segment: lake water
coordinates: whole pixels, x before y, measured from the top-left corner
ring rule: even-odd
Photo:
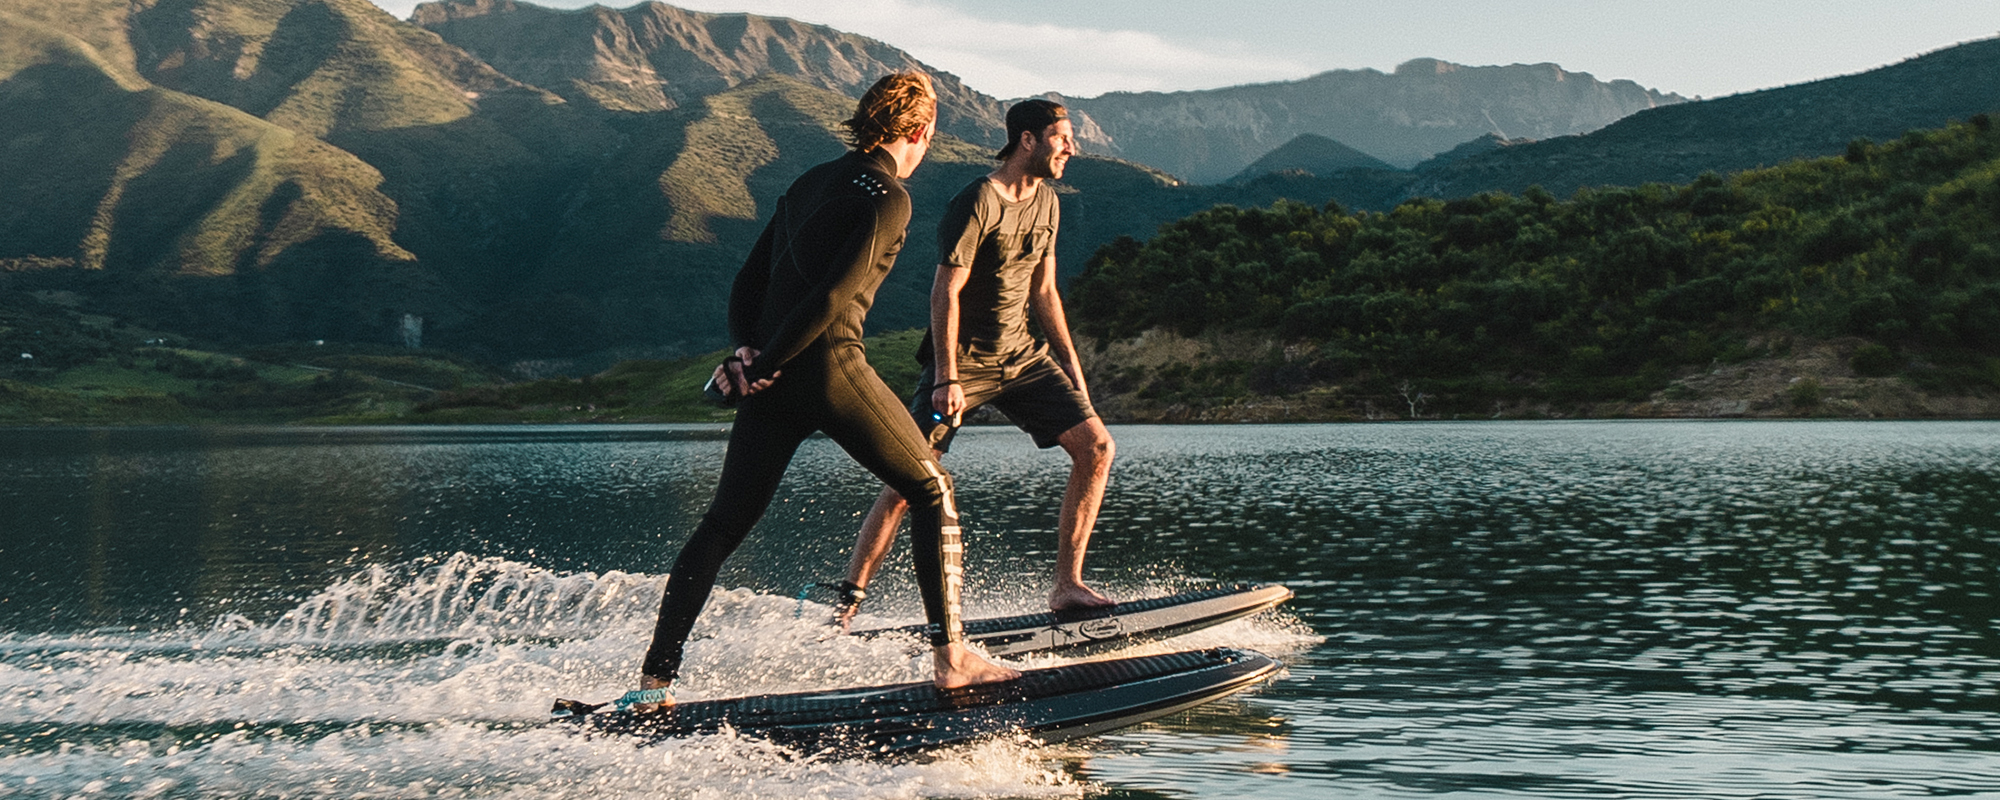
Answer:
[[[554,695],[604,700],[631,687],[667,567],[708,500],[725,438],[719,426],[120,430],[0,429],[0,797],[184,797],[857,798],[890,797],[1336,798],[1411,797],[1774,798],[2000,796],[2000,424],[1948,422],[1593,422],[1113,428],[1121,449],[1090,563],[1095,584],[1129,598],[1214,582],[1281,581],[1299,592],[1286,611],[1188,636],[1151,651],[1233,644],[1281,657],[1289,671],[1264,688],[1147,725],[1055,748],[1005,740],[896,764],[800,758],[751,740],[719,736],[644,745],[538,725]],[[895,643],[826,638],[817,603],[796,618],[800,585],[838,577],[857,520],[877,486],[829,442],[814,439],[802,451],[765,523],[730,564],[691,647],[683,699],[924,679],[927,668]],[[969,611],[975,616],[1035,610],[1045,591],[1066,460],[1010,429],[969,429],[950,458],[969,527]],[[905,623],[921,618],[905,550],[886,567],[862,622]]]

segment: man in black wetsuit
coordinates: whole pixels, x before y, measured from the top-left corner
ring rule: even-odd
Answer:
[[[1031,99],[1012,106],[1007,113],[1008,145],[996,155],[1000,166],[966,186],[950,203],[938,229],[939,259],[931,299],[931,327],[918,356],[926,362],[909,410],[939,456],[948,449],[964,413],[985,403],[996,407],[1043,448],[1059,445],[1071,456],[1072,469],[1057,524],[1058,554],[1049,608],[1059,611],[1110,605],[1113,601],[1083,583],[1082,561],[1102,500],[1115,447],[1112,438],[1092,407],[1057,287],[1055,249],[1060,209],[1049,181],[1061,178],[1068,159],[1078,151],[1065,107],[1047,100]],[[873,574],[890,547],[907,498],[892,486],[884,488],[863,524],[842,590],[840,621],[850,620]],[[1033,314],[1047,342],[1039,345],[1029,333],[1027,319]]]
[[[721,567],[765,511],[795,450],[810,435],[819,430],[910,502],[916,565],[940,689],[1013,679],[1020,673],[987,661],[964,645],[959,605],[962,553],[952,484],[907,413],[865,360],[861,328],[876,291],[901,249],[911,209],[902,181],[923,160],[935,131],[936,97],[927,75],[913,72],[886,76],[866,92],[848,125],[853,151],[808,171],[787,190],[734,282],[729,305],[729,330],[738,348],[714,373],[718,385],[739,402],[715,498],[672,567],[653,640],[644,661],[640,690],[627,698],[641,706],[673,702],[663,691],[678,675],[686,640]]]

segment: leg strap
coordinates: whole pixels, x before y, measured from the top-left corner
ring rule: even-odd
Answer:
[[[858,607],[867,597],[867,593],[862,587],[844,580],[837,583],[823,582],[810,583],[803,586],[796,596],[797,606],[794,618],[802,617],[806,598],[815,589],[828,589],[837,594],[836,611],[840,614],[847,614],[850,610]]]

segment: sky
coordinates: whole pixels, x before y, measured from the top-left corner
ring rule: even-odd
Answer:
[[[1079,98],[1111,91],[1173,91],[1296,79],[1332,69],[1390,69],[1411,58],[1428,57],[1474,66],[1548,62],[1604,80],[1629,79],[1649,88],[1695,97],[1713,97],[1860,72],[1965,41],[2000,35],[2000,2],[1993,0],[1272,0],[680,0],[671,4],[696,10],[791,17],[882,40],[990,95],[1007,100],[1052,91]],[[408,17],[417,0],[373,0],[398,17]],[[590,5],[589,0],[541,0],[535,4],[570,9]],[[611,0],[604,5],[625,8],[638,0]]]

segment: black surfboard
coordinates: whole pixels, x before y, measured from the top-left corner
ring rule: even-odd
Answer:
[[[1001,656],[1043,653],[1076,654],[1108,650],[1142,642],[1164,639],[1220,624],[1269,609],[1293,597],[1292,590],[1277,584],[1240,584],[1119,603],[1112,607],[1072,612],[1053,612],[966,621],[964,627],[968,642],[983,647],[989,654]],[[862,637],[896,633],[922,636],[922,624],[902,627],[855,632]]]
[[[1092,735],[1156,718],[1246,689],[1273,675],[1280,665],[1270,657],[1251,651],[1220,648],[1083,663],[1026,671],[1018,680],[957,690],[939,690],[927,682],[876,687],[688,702],[650,712],[598,711],[600,706],[559,699],[551,713],[557,720],[577,723],[599,732],[655,739],[714,733],[725,728],[811,753],[827,752],[844,755],[893,755],[969,742],[995,736],[1022,734],[1045,743]]]

